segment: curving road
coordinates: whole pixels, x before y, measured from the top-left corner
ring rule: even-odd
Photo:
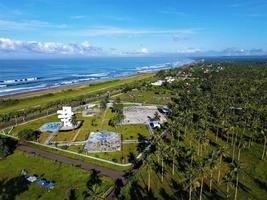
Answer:
[[[123,175],[126,174],[122,171],[118,171],[109,169],[92,164],[88,163],[84,161],[78,160],[60,155],[53,153],[45,151],[28,146],[24,144],[19,144],[21,145],[18,145],[17,149],[27,153],[36,155],[53,160],[72,165],[83,169],[89,171],[93,169],[97,170],[102,175],[111,177],[114,181],[119,178],[123,178]]]

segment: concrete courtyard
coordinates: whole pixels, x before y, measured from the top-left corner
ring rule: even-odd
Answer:
[[[156,112],[158,112],[160,116],[160,123],[162,123],[166,121],[166,120],[165,116],[161,114],[156,106],[135,106],[133,107],[128,107],[124,108],[123,113],[125,117],[122,123],[123,124],[148,124],[150,123],[150,119],[153,119]]]

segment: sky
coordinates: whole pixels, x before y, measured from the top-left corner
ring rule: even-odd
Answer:
[[[122,56],[183,55],[260,55],[267,54],[267,0],[222,0],[218,1],[210,0],[95,0],[0,0],[0,58],[5,57],[58,56],[62,57],[71,56]]]

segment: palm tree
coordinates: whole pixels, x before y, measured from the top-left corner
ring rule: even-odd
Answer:
[[[200,191],[199,196],[199,200],[202,200],[202,196],[203,190],[204,180],[206,172],[206,169],[207,161],[208,160],[205,159],[201,160],[198,164],[198,172],[201,180]]]
[[[238,142],[237,149],[238,147],[238,154],[237,161],[240,161],[241,152],[242,148],[245,148],[247,144],[247,142],[241,137]]]
[[[175,138],[173,138],[170,145],[170,150],[172,157],[172,175],[174,175],[175,163],[175,159],[178,153],[179,147],[179,141],[174,139]]]
[[[219,158],[219,169],[217,179],[218,184],[220,182],[220,178],[222,163],[222,159],[224,155],[225,157],[225,149],[223,147],[219,147],[218,152],[217,150],[217,154]]]
[[[213,171],[216,166],[217,158],[217,157],[216,153],[213,151],[209,154],[208,162],[207,165],[208,163],[209,178],[210,178],[209,185],[210,193],[212,189]]]
[[[144,159],[144,165],[148,174],[148,180],[147,184],[148,188],[147,187],[148,191],[150,191],[151,181],[151,171],[153,163],[152,154],[149,154],[145,156]]]
[[[241,171],[241,167],[239,162],[237,161],[235,161],[231,163],[231,173],[232,173],[235,180],[235,187],[234,200],[238,199],[237,198],[238,189],[239,183],[239,174]]]
[[[184,181],[185,185],[184,187],[187,191],[189,188],[189,200],[193,199],[192,198],[192,194],[193,190],[198,189],[196,188],[200,187],[200,182],[199,184],[197,173],[198,173],[196,169],[196,168],[193,167],[192,164],[189,164],[186,168],[186,173],[185,171],[186,178],[185,183]]]
[[[263,161],[265,154],[266,156],[266,149],[267,139],[267,135],[265,131],[263,129],[261,132],[262,137],[264,142],[263,143],[263,150],[261,158]]]
[[[230,170],[229,172],[225,174],[223,178],[223,182],[227,183],[226,184],[226,198],[228,199],[230,197],[229,188],[230,184],[234,183],[233,182],[233,176]]]

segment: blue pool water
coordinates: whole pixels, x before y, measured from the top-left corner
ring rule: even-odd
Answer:
[[[62,123],[60,122],[51,122],[44,124],[41,128],[40,126],[40,131],[43,132],[54,132],[54,133],[59,131],[60,127],[61,129]]]

